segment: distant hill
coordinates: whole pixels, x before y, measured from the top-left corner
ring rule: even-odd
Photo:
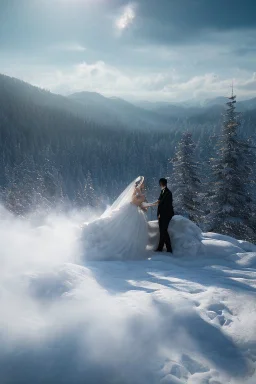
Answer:
[[[80,92],[69,95],[68,99],[80,105],[87,117],[98,122],[98,123],[110,125],[120,124],[122,126],[140,130],[148,130],[155,129],[166,130],[170,129],[170,122],[176,121],[175,116],[171,120],[153,111],[143,109],[143,108],[136,106],[120,98],[113,97],[109,98],[105,97],[100,94],[93,92]]]
[[[238,103],[238,109],[242,110],[240,111],[256,110],[256,97],[251,99],[243,101],[242,101]]]
[[[185,118],[195,118],[202,115],[206,117],[209,113],[209,120],[212,120],[212,116],[217,114],[221,115],[224,110],[228,98],[220,96],[220,97],[205,100],[200,102],[190,100],[183,102],[169,102],[154,102],[142,101],[136,102],[136,105],[140,106],[140,107],[150,111],[154,111],[155,113],[160,114],[166,117],[170,117]],[[251,99],[237,102],[237,112],[244,112],[256,110],[256,97]]]
[[[21,102],[62,111],[71,114],[84,120],[90,121],[96,124],[114,129],[122,129],[149,130],[153,129],[170,130],[170,120],[153,112],[145,110],[118,98],[107,98],[98,93],[90,92],[86,92],[76,93],[66,97],[58,95],[31,85],[20,80],[3,75],[0,75],[0,91],[1,97],[9,98],[13,97]]]

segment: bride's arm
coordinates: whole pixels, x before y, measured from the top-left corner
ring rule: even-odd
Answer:
[[[147,208],[150,207],[158,206],[159,202],[160,201],[158,201],[151,203],[144,202],[143,201],[142,206]]]

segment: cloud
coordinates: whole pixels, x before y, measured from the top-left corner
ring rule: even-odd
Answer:
[[[121,71],[117,68],[109,65],[102,61],[100,61],[90,64],[85,62],[75,66],[71,70],[54,72],[50,77],[47,73],[48,80],[41,76],[42,83],[47,84],[48,82],[48,88],[56,92],[63,93],[71,93],[86,90],[100,92],[106,95],[114,95],[118,96],[131,94],[138,95],[138,96],[152,92],[161,92],[164,88],[166,83],[174,82],[175,76],[175,71],[170,71],[167,73],[156,72],[147,74],[135,74],[128,71]]]
[[[37,85],[62,93],[70,93],[77,90],[92,89],[106,94],[125,95],[154,99],[183,98],[191,97],[195,93],[189,86],[189,94],[185,95],[186,89],[184,85],[192,79],[196,81],[200,78],[213,73],[223,80],[235,78],[242,82],[249,80],[255,70],[254,49],[256,34],[256,24],[253,12],[255,5],[253,0],[248,0],[245,5],[239,2],[234,8],[232,0],[207,1],[203,0],[134,0],[119,0],[75,1],[71,8],[70,1],[65,2],[57,0],[52,3],[41,1],[36,5],[27,5],[25,0],[21,0],[16,5],[8,6],[9,11],[5,12],[1,2],[0,13],[6,16],[1,26],[0,61],[0,72],[15,76]],[[202,93],[215,94],[215,89],[211,91],[207,81],[202,81]],[[254,90],[245,87],[240,89],[243,96],[251,95]],[[86,66],[81,64],[81,60],[86,60]],[[219,92],[224,92],[220,83]]]
[[[86,51],[86,48],[82,45],[78,43],[74,42],[72,44],[72,42],[70,43],[62,43],[54,45],[50,47],[53,50],[65,51],[74,52],[82,52]]]
[[[92,91],[101,93],[107,96],[117,96],[127,98],[169,101],[180,101],[195,98],[201,99],[223,95],[228,95],[232,81],[238,91],[238,97],[243,98],[248,98],[255,95],[255,74],[249,71],[239,71],[232,73],[227,76],[222,75],[217,72],[207,72],[201,75],[188,75],[184,76],[183,72],[173,69],[157,71],[148,70],[143,72],[139,71],[132,71],[128,69],[121,70],[102,61],[97,61],[93,63],[84,62],[64,69],[46,68],[42,67],[33,73],[33,68],[28,68],[25,77],[22,68],[18,67],[23,75],[22,77],[16,70],[6,73],[12,76],[17,76],[28,82],[56,93],[64,94],[68,94],[81,91]]]
[[[239,56],[243,55],[244,56],[250,56],[255,57],[256,52],[256,48],[254,47],[239,47],[241,48],[236,48],[232,53],[235,55]]]
[[[211,97],[213,98],[219,96],[228,96],[231,91],[231,84],[234,83],[235,90],[237,94],[238,98],[242,98],[255,96],[256,75],[255,74],[251,77],[248,78],[249,74],[248,73],[246,78],[242,77],[241,78],[235,77],[224,78],[214,73],[207,73],[204,75],[191,77],[190,79],[174,84],[167,85],[164,90],[167,94],[175,94],[181,96],[186,94],[190,98],[202,99]]]
[[[238,85],[238,89],[240,90],[253,91],[251,92],[255,93],[256,85],[256,72],[254,72],[253,77],[249,79],[239,83]]]
[[[134,21],[136,15],[135,12],[135,4],[128,4],[123,10],[122,14],[120,15],[116,21],[116,26],[119,30],[123,30],[129,27]]]
[[[212,1],[198,0],[175,0],[171,1],[167,0],[162,0],[160,5],[159,0],[141,0],[138,15],[140,22],[135,32],[137,37],[141,41],[148,41],[172,45],[185,43],[199,40],[207,41],[209,34],[216,32],[251,31],[256,29],[256,21],[254,15],[254,9],[255,5],[254,0],[248,0],[245,5],[239,1],[235,7],[232,0],[225,0],[225,3],[221,0]],[[232,11],[232,17],[229,16]]]

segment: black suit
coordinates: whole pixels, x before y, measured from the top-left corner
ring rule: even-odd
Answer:
[[[159,203],[157,213],[159,223],[160,235],[160,239],[159,244],[157,250],[162,251],[165,243],[168,252],[171,252],[172,250],[170,238],[168,232],[168,227],[171,220],[174,215],[173,204],[172,192],[166,187],[161,193],[159,199]]]

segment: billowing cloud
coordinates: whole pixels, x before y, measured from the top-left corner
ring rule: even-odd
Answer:
[[[223,95],[228,96],[232,80],[238,92],[238,97],[243,98],[248,98],[253,96],[255,91],[255,75],[251,72],[241,72],[233,73],[228,76],[222,76],[217,73],[211,72],[200,75],[185,75],[180,71],[173,69],[158,71],[150,71],[144,72],[140,71],[132,72],[128,70],[121,70],[102,61],[97,61],[93,63],[84,62],[65,69],[57,70],[53,68],[40,68],[33,74],[33,68],[29,68],[25,77],[20,74],[25,70],[19,67],[20,73],[14,72],[24,80],[57,93],[64,94],[70,94],[75,92],[86,91],[100,92],[107,96],[117,96],[129,99],[142,99],[172,101],[179,101],[186,100],[190,98],[197,98],[201,99]],[[14,75],[10,71],[8,75]]]
[[[238,85],[239,89],[242,90],[255,92],[256,86],[256,72],[254,72],[253,76],[249,79],[245,81]]]
[[[133,22],[135,18],[136,14],[135,13],[135,4],[128,4],[123,10],[122,14],[118,18],[116,21],[116,26],[119,30],[123,30],[130,26]]]
[[[200,39],[201,40],[207,40],[209,34],[213,32],[230,32],[246,30],[255,30],[256,26],[256,20],[254,16],[255,10],[255,4],[254,0],[247,0],[246,4],[242,2],[236,2],[235,6],[233,0],[217,0],[213,1],[197,0],[162,0],[161,3],[157,0],[140,0],[139,16],[142,20],[137,31],[137,37],[142,41],[154,41],[158,43],[171,45],[176,44],[182,44]]]

